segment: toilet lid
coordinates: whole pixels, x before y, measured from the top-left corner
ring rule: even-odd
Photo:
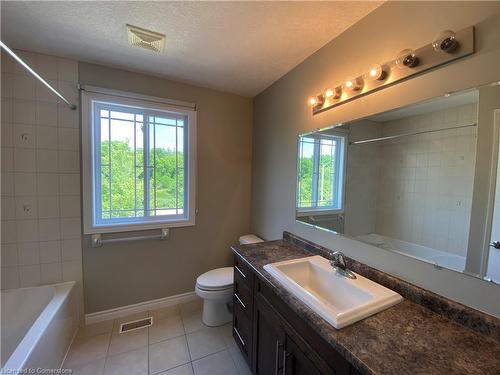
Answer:
[[[201,275],[197,279],[197,285],[202,289],[219,289],[227,287],[232,286],[233,282],[233,267],[223,267],[225,268],[220,268],[209,271]]]

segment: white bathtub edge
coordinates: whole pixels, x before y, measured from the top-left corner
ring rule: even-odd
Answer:
[[[97,312],[93,313],[85,314],[85,323],[86,325],[123,317],[131,314],[162,308],[192,301],[198,298],[194,291],[176,295],[143,302]]]

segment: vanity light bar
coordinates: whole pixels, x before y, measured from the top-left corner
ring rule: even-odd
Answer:
[[[344,83],[327,88],[324,92],[308,99],[308,103],[312,110],[313,115],[353,100],[401,81],[439,66],[474,53],[474,27],[470,26],[457,32],[447,30],[440,33],[433,42],[414,50],[408,49],[401,51],[395,59],[383,64],[374,64],[366,74],[346,79]]]

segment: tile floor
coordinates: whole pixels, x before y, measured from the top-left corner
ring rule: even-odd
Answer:
[[[220,327],[212,328],[204,325],[201,320],[201,299],[188,303],[132,315],[127,317],[98,323],[86,326],[80,329],[67,355],[63,368],[73,368],[73,375],[153,375],[251,375],[250,371],[233,339],[231,332],[232,323]],[[122,322],[140,319],[152,315],[154,321],[151,327],[120,334],[119,327]]]

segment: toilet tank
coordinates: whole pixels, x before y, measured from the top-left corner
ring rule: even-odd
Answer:
[[[240,245],[249,244],[263,242],[265,241],[253,234],[248,234],[240,237],[239,238],[239,243]]]

